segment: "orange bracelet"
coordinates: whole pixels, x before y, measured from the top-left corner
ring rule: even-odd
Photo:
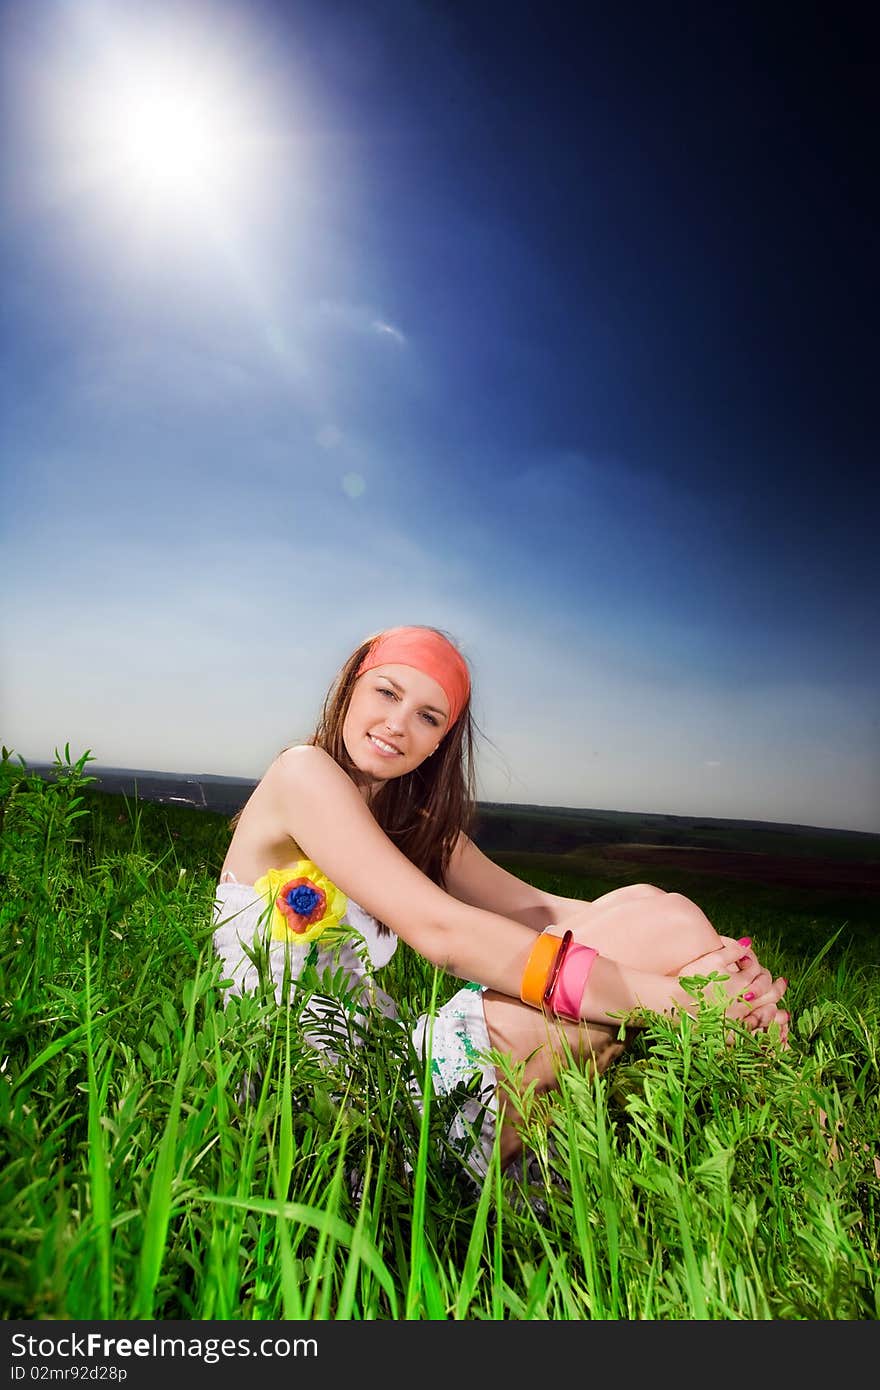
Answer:
[[[520,997],[523,1002],[537,1008],[544,1007],[545,991],[557,957],[564,943],[564,938],[545,932],[538,936],[532,948],[524,969],[520,986]]]

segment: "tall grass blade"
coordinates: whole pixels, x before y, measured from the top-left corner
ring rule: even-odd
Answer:
[[[179,1122],[185,1081],[190,1069],[194,1022],[195,1002],[193,998],[186,1011],[183,1044],[175,1078],[173,1093],[151,1181],[149,1202],[144,1226],[142,1250],[139,1265],[134,1318],[149,1319],[156,1315],[155,1294],[161,1270],[167,1232],[169,1228]]]
[[[111,1263],[111,1232],[112,1208],[107,1156],[101,1119],[108,1089],[112,1060],[107,1059],[100,1085],[97,1080],[92,1002],[92,974],[88,941],[85,947],[85,990],[88,1109],[88,1157],[92,1212],[99,1270],[97,1283],[98,1317],[108,1321],[112,1316]]]

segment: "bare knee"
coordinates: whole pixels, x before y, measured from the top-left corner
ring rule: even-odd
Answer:
[[[666,894],[666,903],[668,928],[675,933],[676,952],[681,954],[681,965],[718,948],[721,944],[719,935],[703,911],[692,900],[677,892]]]
[[[594,900],[591,905],[594,910],[618,905],[640,899],[663,898],[668,896],[665,891],[653,885],[645,883],[639,883],[621,886],[606,893]]]
[[[597,900],[583,912],[563,919],[565,927],[571,927],[577,940],[620,962],[645,970],[671,975],[676,974],[681,967],[720,947],[720,939],[705,914],[686,896],[645,885],[631,885],[632,892],[626,897],[627,889],[614,890],[613,894]]]

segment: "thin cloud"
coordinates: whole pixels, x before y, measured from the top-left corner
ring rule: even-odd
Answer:
[[[374,306],[341,301],[321,300],[317,306],[317,318],[320,323],[331,325],[352,333],[387,336],[402,345],[406,345],[406,336],[400,329],[386,318],[381,316]]]
[[[383,320],[376,319],[372,322],[371,327],[377,333],[389,336],[402,345],[406,345],[406,337],[400,330],[393,325]]]

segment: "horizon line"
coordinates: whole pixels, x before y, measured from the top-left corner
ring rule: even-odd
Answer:
[[[678,813],[641,810],[630,811],[607,807],[569,806],[558,803],[512,802],[476,799],[476,807],[494,807],[577,814],[593,814],[707,822],[719,824],[745,825],[808,831],[818,831],[838,835],[855,835],[880,840],[880,831],[874,831],[801,822],[767,820],[756,817],[715,816],[698,813]],[[223,782],[231,785],[255,787],[261,779],[213,773],[174,772],[163,769],[134,768],[93,762],[84,765],[91,770],[84,775],[106,774],[133,777],[167,778],[201,785],[202,781]],[[41,761],[28,762],[22,758],[26,771],[53,771],[57,766],[55,762]]]

